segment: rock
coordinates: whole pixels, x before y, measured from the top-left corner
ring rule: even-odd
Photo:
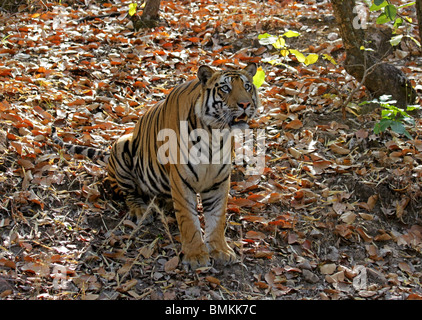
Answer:
[[[338,33],[332,32],[330,33],[329,33],[327,37],[328,39],[328,40],[332,41],[338,39],[339,36]]]
[[[320,280],[318,276],[312,272],[306,269],[305,268],[302,272],[304,278],[307,282],[312,283],[316,283]]]
[[[311,270],[312,268],[311,264],[310,263],[307,259],[301,257],[301,259],[298,259],[298,264],[297,266],[302,269]]]
[[[333,246],[330,246],[329,248],[330,252],[325,256],[325,260],[333,261],[337,261],[339,257],[339,253],[337,248]]]

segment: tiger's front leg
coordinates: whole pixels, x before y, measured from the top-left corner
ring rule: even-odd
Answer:
[[[234,251],[229,246],[226,241],[225,235],[226,223],[226,209],[230,180],[229,176],[227,179],[211,190],[201,193],[201,198],[204,212],[205,222],[205,242],[208,248],[209,248],[210,256],[220,263],[226,264],[234,262],[236,258]]]
[[[171,191],[175,213],[179,228],[182,246],[182,250],[184,254],[184,261],[190,264],[192,270],[209,264],[209,254],[206,246],[202,238],[202,234],[197,209],[197,198],[196,194],[189,184],[180,174],[176,169],[175,171],[170,173]]]

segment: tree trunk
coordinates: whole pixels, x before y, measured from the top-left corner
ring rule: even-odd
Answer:
[[[159,18],[159,13],[158,15],[161,0],[147,0],[142,15],[142,19],[145,20],[158,20]]]
[[[361,46],[365,47],[365,32],[356,21],[357,17],[354,16],[353,9],[355,6],[355,0],[331,0],[333,10],[340,32],[346,52],[346,57],[344,66],[347,72],[365,85],[368,90],[377,97],[387,94],[392,96],[392,99],[397,100],[397,107],[405,108],[407,104],[415,103],[416,93],[412,86],[402,71],[391,65],[378,61],[370,51],[361,50]]]
[[[159,13],[160,4],[161,0],[146,0],[146,3],[142,13],[142,16],[139,18],[138,16],[134,15],[131,17],[135,30],[138,30],[142,28],[152,28],[157,26],[159,22]]]
[[[419,33],[419,37],[422,42],[422,0],[416,0],[416,10],[418,23]]]
[[[17,12],[20,5],[26,4],[26,2],[22,0],[0,0],[0,7],[3,11],[12,12]]]

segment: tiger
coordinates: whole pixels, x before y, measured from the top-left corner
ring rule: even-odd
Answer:
[[[220,163],[191,161],[188,156],[186,161],[160,161],[157,152],[167,142],[158,138],[162,129],[169,129],[179,137],[181,133],[181,123],[186,123],[185,129],[190,133],[195,130],[200,129],[211,134],[213,130],[225,130],[244,129],[249,127],[248,123],[255,115],[260,106],[260,101],[257,89],[253,82],[253,78],[257,71],[257,64],[251,63],[242,69],[216,70],[206,65],[201,65],[198,69],[195,79],[175,86],[166,98],[149,109],[138,121],[132,133],[121,136],[113,144],[110,151],[103,151],[89,147],[77,146],[63,142],[58,136],[55,128],[52,129],[53,141],[71,152],[82,154],[90,158],[102,157],[106,159],[108,179],[124,196],[131,215],[139,218],[146,210],[148,201],[156,196],[163,196],[171,199],[179,230],[184,263],[190,264],[192,269],[209,266],[212,258],[216,263],[229,264],[236,261],[236,256],[233,250],[228,244],[225,236],[226,222],[226,208],[230,186],[231,162]],[[197,209],[198,194],[202,205],[205,226],[202,232]],[[183,144],[178,140],[174,146],[179,153]],[[186,144],[188,150],[196,142],[188,140]],[[182,151],[181,158],[185,156]]]

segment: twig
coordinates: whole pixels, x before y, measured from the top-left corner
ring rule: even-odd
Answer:
[[[352,91],[348,96],[347,98],[342,104],[341,109],[342,107],[343,120],[345,120],[346,116],[346,108],[352,99],[355,93],[363,86],[365,82],[367,77],[375,71],[375,68],[384,63],[383,60],[386,56],[382,57],[379,61],[369,67],[367,67],[367,56],[368,55],[364,54],[364,64],[362,65],[355,65],[358,66],[362,66],[364,69],[364,73],[362,77],[362,79],[358,84]]]

